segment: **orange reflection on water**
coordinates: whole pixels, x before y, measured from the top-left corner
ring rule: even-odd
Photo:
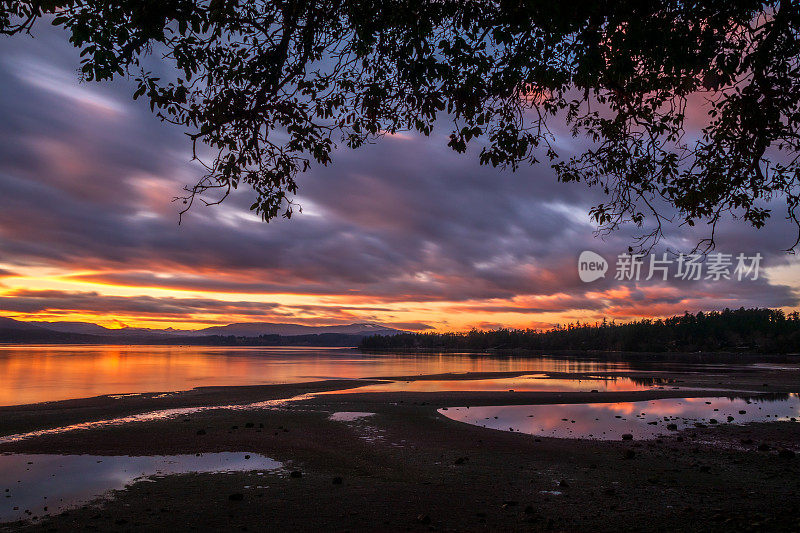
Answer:
[[[380,355],[366,354],[350,349],[325,348],[259,347],[127,346],[31,345],[27,346],[0,346],[0,405],[14,405],[103,395],[185,390],[200,386],[244,385],[301,382],[328,379],[350,379],[381,376],[477,372],[589,372],[628,368],[622,364],[539,358],[490,357],[471,354]]]
[[[580,379],[553,379],[544,374],[535,374],[505,378],[458,380],[427,380],[395,381],[388,383],[369,385],[341,391],[332,391],[330,394],[355,393],[394,392],[400,391],[413,392],[481,391],[547,392],[588,392],[594,390],[601,392],[650,390],[654,385],[638,383],[628,378]]]

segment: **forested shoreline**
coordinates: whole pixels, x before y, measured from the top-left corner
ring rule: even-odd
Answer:
[[[800,352],[800,317],[797,311],[787,314],[778,309],[741,309],[733,310],[688,313],[664,319],[644,319],[623,324],[605,320],[595,323],[577,323],[557,326],[549,330],[516,329],[472,330],[468,332],[438,333],[407,333],[388,336],[371,336],[363,338],[358,348],[367,351],[496,351],[500,350],[652,352],[656,353],[727,352],[781,354]]]

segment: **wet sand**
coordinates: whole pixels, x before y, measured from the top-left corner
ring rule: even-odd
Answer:
[[[750,368],[741,372],[622,372],[613,375],[670,381],[661,389],[631,392],[413,392],[325,394],[271,408],[247,410],[213,409],[174,418],[48,435],[0,445],[0,452],[118,455],[148,455],[246,451],[262,454],[288,464],[284,472],[174,475],[135,484],[107,499],[30,524],[0,524],[0,530],[163,530],[418,531],[439,530],[666,531],[797,530],[800,526],[800,458],[777,453],[784,448],[800,452],[800,423],[780,422],[693,428],[648,441],[599,441],[548,438],[482,428],[450,420],[436,411],[442,407],[461,406],[635,401],[675,397],[703,397],[798,392],[798,372]],[[309,384],[203,389],[161,397],[155,395],[89,399],[0,409],[0,433],[4,435],[72,423],[175,407],[245,404],[355,386],[363,383],[327,381]],[[330,414],[346,411],[376,414],[346,422],[330,420]],[[474,379],[488,376],[454,374],[436,379]],[[594,373],[551,376],[556,378],[598,376]],[[722,392],[708,388],[748,391],[744,393]]]

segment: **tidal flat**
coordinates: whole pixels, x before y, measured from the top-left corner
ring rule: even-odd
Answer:
[[[796,531],[800,526],[800,423],[792,415],[800,385],[800,372],[796,367],[724,366],[711,367],[677,367],[660,370],[617,370],[606,372],[504,372],[372,377],[368,380],[328,380],[295,384],[204,388],[181,392],[107,396],[0,408],[0,453],[9,461],[57,455],[106,457],[183,456],[226,453],[257,454],[279,464],[281,468],[243,467],[216,472],[185,472],[142,477],[65,509],[31,512],[27,520],[0,524],[2,531],[151,531],[155,530],[422,531],[578,530],[697,531]],[[603,405],[616,414],[632,405],[631,418],[641,417],[640,407],[664,399],[664,405],[692,404],[686,424],[667,430],[673,420],[663,410],[642,422],[662,424],[664,431],[603,439],[553,436],[454,420],[455,409],[528,409],[535,417],[569,406]],[[576,409],[552,422],[576,425],[598,412]],[[12,505],[16,480],[2,475],[0,505]],[[737,414],[739,410],[754,412],[756,405],[767,409],[762,418]],[[520,387],[501,390],[494,379]],[[737,408],[730,422],[725,401]]]

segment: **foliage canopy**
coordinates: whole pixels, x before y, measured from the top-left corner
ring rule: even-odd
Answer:
[[[410,333],[387,336],[376,335],[364,338],[360,344],[360,349],[378,351],[419,350],[433,351],[484,350],[524,350],[545,351],[550,350],[660,352],[718,352],[723,351],[745,353],[795,353],[800,339],[800,315],[796,312],[785,315],[781,310],[741,308],[734,310],[688,313],[663,319],[644,319],[627,323],[570,324],[544,331],[504,329],[485,331],[473,330],[466,333]]]
[[[629,221],[644,228],[641,244],[660,238],[664,216],[689,225],[710,223],[710,246],[717,222],[727,213],[759,228],[770,215],[769,199],[785,200],[786,216],[797,225],[800,130],[800,3],[792,1],[719,0],[634,0],[553,2],[541,0],[254,0],[0,0],[0,33],[28,33],[44,14],[68,31],[70,42],[81,50],[83,78],[99,81],[130,75],[138,83],[134,96],[147,98],[157,117],[185,128],[207,173],[187,190],[186,207],[211,189],[222,193],[204,202],[213,204],[241,185],[254,189],[253,209],[265,219],[292,215],[298,176],[314,163],[328,165],[336,145],[355,148],[386,135],[409,129],[427,135],[444,122],[452,127],[448,146],[460,153],[475,145],[481,163],[514,169],[541,161],[552,166],[560,180],[601,187],[608,199],[590,211],[602,232]],[[588,139],[583,153],[571,153],[556,142],[559,131]],[[144,55],[155,53],[173,67],[166,76],[147,71]]]

